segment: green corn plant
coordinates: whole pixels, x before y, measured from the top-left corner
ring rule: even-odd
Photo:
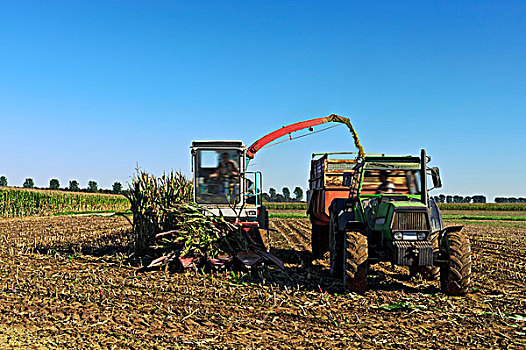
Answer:
[[[158,178],[138,169],[129,186],[128,197],[132,214],[133,244],[135,252],[138,256],[146,256],[153,260],[152,264],[164,264],[169,263],[178,257],[188,257],[204,260],[216,257],[220,254],[246,249],[246,243],[237,226],[227,222],[223,218],[205,214],[206,209],[202,208],[192,201],[192,183],[180,172],[171,172]]]

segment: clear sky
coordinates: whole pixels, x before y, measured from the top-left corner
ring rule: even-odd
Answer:
[[[109,188],[114,181],[128,182],[136,165],[156,174],[172,169],[190,174],[190,142],[195,139],[241,139],[248,145],[272,130],[296,121],[337,113],[352,119],[366,151],[396,154],[416,154],[424,147],[441,170],[444,188],[433,193],[498,196],[526,196],[526,120],[526,2],[520,1],[196,1],[0,1],[0,175],[6,175],[10,185],[21,186],[25,177],[33,177],[36,186],[47,187],[51,178],[58,178],[63,186],[73,178],[86,188],[88,180],[96,180],[100,187]],[[265,189],[301,186],[306,189],[311,152],[354,150],[351,137],[343,126],[261,151],[252,163],[264,173]]]

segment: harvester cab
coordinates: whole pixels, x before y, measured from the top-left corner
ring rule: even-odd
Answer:
[[[191,146],[193,179],[193,188],[194,202],[206,208],[214,215],[221,216],[231,221],[248,222],[258,222],[261,227],[268,228],[268,215],[262,203],[262,177],[260,172],[253,172],[247,171],[247,149],[242,141],[193,141]]]

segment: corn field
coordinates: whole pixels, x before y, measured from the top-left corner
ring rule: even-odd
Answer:
[[[8,218],[41,215],[47,215],[64,212],[102,211],[107,210],[123,211],[128,209],[130,205],[128,200],[123,196],[117,195],[78,193],[43,190],[36,190],[9,188],[2,188],[0,191],[0,217]]]

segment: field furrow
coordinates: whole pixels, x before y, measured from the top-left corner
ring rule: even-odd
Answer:
[[[191,270],[179,274],[162,271],[138,272],[133,260],[128,259],[129,225],[125,219],[114,217],[77,217],[69,216],[1,220],[0,225],[0,320],[0,344],[4,348],[71,348],[71,343],[80,348],[293,348],[507,348],[516,349],[525,348],[526,267],[524,263],[525,229],[498,230],[468,224],[464,230],[471,238],[474,253],[473,288],[466,297],[449,297],[440,292],[438,282],[409,277],[407,268],[381,263],[371,267],[368,278],[370,289],[362,295],[344,292],[339,281],[329,276],[327,259],[310,262],[310,227],[308,219],[272,219],[270,225],[275,231],[271,231],[272,252],[286,262],[285,274],[271,266],[251,272],[202,274]]]

